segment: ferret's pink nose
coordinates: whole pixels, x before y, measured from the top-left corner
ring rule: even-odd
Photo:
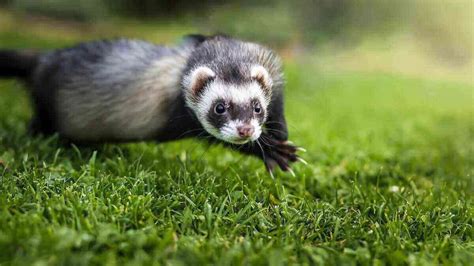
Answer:
[[[237,128],[238,133],[240,138],[248,138],[252,136],[254,132],[254,127],[251,125],[245,125]]]

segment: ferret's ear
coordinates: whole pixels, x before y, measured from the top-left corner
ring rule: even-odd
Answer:
[[[184,86],[195,96],[202,92],[202,90],[208,82],[213,80],[215,78],[216,74],[209,68],[205,66],[201,66],[191,71],[191,73],[185,78],[184,82]]]
[[[252,67],[251,72],[251,78],[259,83],[263,90],[267,92],[270,92],[273,84],[272,80],[268,72],[263,66],[257,65]]]

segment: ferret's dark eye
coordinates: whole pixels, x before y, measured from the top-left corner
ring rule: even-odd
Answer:
[[[254,112],[258,114],[261,113],[261,108],[260,104],[256,103],[254,107]]]
[[[221,103],[220,103],[216,105],[215,108],[215,113],[220,115],[225,113],[226,111],[225,105]]]

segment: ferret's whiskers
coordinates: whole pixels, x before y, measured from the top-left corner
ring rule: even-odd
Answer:
[[[202,133],[206,133],[204,131],[202,128],[195,128],[197,129],[193,129],[186,131],[177,137],[180,138],[186,135],[187,134],[197,131],[202,131],[204,132],[199,133],[198,135],[199,137]]]
[[[188,115],[180,115],[182,116],[173,117],[173,118],[168,120],[168,122],[173,122],[182,118],[190,116]]]
[[[285,123],[277,121],[268,121],[264,123],[267,124],[279,124],[285,127],[289,127],[293,129],[297,129],[298,128],[290,124],[286,124],[285,126]]]
[[[264,150],[260,143],[258,139],[257,138],[256,142],[260,148],[262,152],[262,156],[264,161],[266,160],[266,158]]]
[[[274,132],[278,133],[287,134],[287,133],[281,130],[269,128],[265,128],[265,130],[267,130],[269,132]]]
[[[211,137],[213,136],[207,136],[201,137],[207,133],[203,130],[203,131],[199,133],[199,134],[195,137],[200,138],[205,140],[213,138]],[[203,146],[201,145],[205,145],[201,141],[194,145],[191,150],[187,151],[190,153],[194,152],[197,148]],[[199,157],[202,157],[209,149],[211,145],[209,145],[209,147],[205,150],[204,151]]]
[[[277,124],[286,125],[284,123],[277,121],[266,121],[265,124]]]
[[[199,157],[201,157],[207,153],[211,147],[211,145],[207,145],[209,146],[206,148],[205,149],[201,154]]]
[[[268,146],[273,148],[274,146],[275,148],[275,145],[271,145],[270,143],[265,141],[265,140],[269,141],[269,139],[265,139],[265,138],[269,138],[264,135],[262,135],[261,138],[263,143]]]

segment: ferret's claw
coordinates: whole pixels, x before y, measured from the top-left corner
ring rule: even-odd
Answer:
[[[294,177],[296,177],[296,176],[294,172],[291,168],[288,167],[287,171]]]
[[[306,154],[307,150],[301,147],[296,147],[297,151],[305,152]]]
[[[272,170],[268,170],[268,172],[271,178],[274,180],[275,178],[273,174],[273,171]]]
[[[300,157],[299,157],[296,159],[305,165],[308,165],[307,161],[306,161]]]

